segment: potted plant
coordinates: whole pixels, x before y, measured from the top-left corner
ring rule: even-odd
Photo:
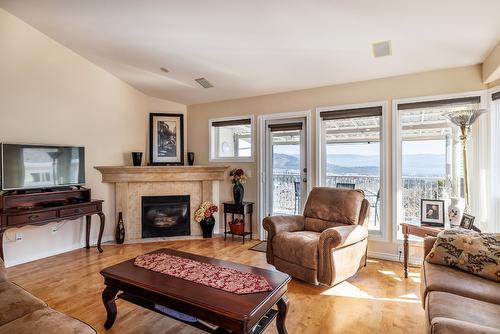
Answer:
[[[195,216],[194,218],[196,222],[200,223],[202,230],[203,234],[203,238],[211,238],[213,229],[215,224],[215,218],[213,217],[213,213],[218,212],[218,207],[209,201],[204,201],[195,212]]]
[[[240,205],[243,203],[244,191],[243,184],[246,182],[247,178],[243,170],[244,169],[236,168],[232,170],[231,170],[229,175],[233,184],[233,195],[234,201],[235,203]]]

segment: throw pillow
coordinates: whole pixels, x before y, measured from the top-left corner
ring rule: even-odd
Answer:
[[[430,263],[450,266],[455,267],[470,273],[498,282],[500,282],[500,234],[490,233],[480,233],[473,231],[460,228],[454,228],[445,230],[439,233],[436,241],[432,249],[427,256],[425,260]]]

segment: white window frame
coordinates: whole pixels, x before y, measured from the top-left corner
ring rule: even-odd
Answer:
[[[400,209],[400,205],[402,200],[401,191],[401,185],[400,180],[402,176],[402,156],[400,122],[401,121],[400,114],[397,107],[400,104],[430,101],[475,96],[481,96],[481,107],[486,108],[488,98],[485,90],[476,91],[427,96],[399,99],[393,99],[392,102],[392,133],[393,137],[392,146],[393,151],[392,168],[393,172],[392,187],[392,219],[394,223],[391,233],[392,239],[396,242],[402,241],[404,239],[398,237],[398,233],[397,232],[401,223],[400,219],[402,212]],[[420,245],[423,241],[420,239],[416,240],[410,239]]]
[[[324,168],[326,161],[326,153],[323,148],[325,145],[325,138],[323,134],[322,120],[320,116],[320,112],[327,111],[342,110],[359,108],[374,107],[382,107],[382,113],[380,125],[380,174],[381,178],[380,187],[380,230],[369,230],[369,239],[378,241],[387,242],[391,224],[388,223],[389,195],[388,197],[389,181],[391,177],[389,173],[390,158],[389,151],[390,153],[389,129],[387,112],[388,101],[375,101],[366,103],[320,107],[316,108],[316,134],[317,132],[316,143],[317,160],[316,169],[316,183],[319,187],[325,185],[325,181],[323,175]]]
[[[254,122],[255,118],[253,114],[251,115],[232,116],[226,117],[216,118],[212,118],[208,120],[209,146],[209,162],[255,162],[255,129]],[[251,153],[250,157],[216,157],[214,147],[215,143],[213,139],[214,134],[213,129],[212,123],[216,122],[225,121],[241,120],[243,119],[250,119],[250,123],[251,147]]]
[[[500,104],[500,100],[493,101],[491,96],[495,93],[500,92],[500,86],[497,86],[488,90],[487,94],[488,106],[488,111],[490,114],[489,130],[490,138],[490,143],[491,143],[489,151],[490,157],[489,175],[490,179],[490,194],[488,220],[489,222],[488,226],[489,232],[500,233],[500,201],[498,200],[500,197],[500,190],[498,186],[500,182],[500,106],[494,111],[494,103]]]

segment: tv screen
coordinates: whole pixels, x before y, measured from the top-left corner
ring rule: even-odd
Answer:
[[[41,145],[1,144],[1,190],[31,189],[75,185],[85,184],[85,172],[84,147],[55,146]]]

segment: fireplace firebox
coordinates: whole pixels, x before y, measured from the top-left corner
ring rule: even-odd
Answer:
[[[190,235],[190,195],[174,196],[142,196],[142,238],[162,237],[183,236]]]

